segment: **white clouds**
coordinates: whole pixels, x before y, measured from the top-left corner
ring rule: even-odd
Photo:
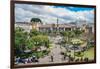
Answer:
[[[80,11],[76,13],[79,19],[88,21],[89,22],[94,22],[94,10],[89,10],[91,11]]]
[[[50,6],[44,5],[46,6],[42,5],[34,5],[20,4],[16,4],[15,7],[15,17],[16,19],[14,20],[23,22],[24,21],[29,22],[32,17],[35,18],[39,18],[45,23],[56,23],[56,19],[59,18],[59,23],[65,23],[73,21],[84,20],[89,21],[87,22],[92,22],[93,24],[94,18],[94,10],[86,10],[82,11],[84,10],[80,11],[72,11],[64,7],[58,7]]]

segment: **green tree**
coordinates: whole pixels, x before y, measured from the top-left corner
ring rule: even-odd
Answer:
[[[41,48],[39,47],[44,46],[48,48],[49,44],[49,40],[47,36],[43,35],[36,35],[38,36],[34,36],[28,39],[27,44],[28,48],[32,49],[33,48]]]
[[[81,35],[83,31],[78,29],[72,31],[74,32],[76,37],[79,37]]]
[[[27,38],[26,44],[28,49],[32,50],[36,50],[36,45],[35,47],[34,39],[30,38],[28,40]]]
[[[64,38],[65,43],[69,43],[70,42],[70,38],[73,38],[75,35],[75,33],[71,31],[64,31],[59,33],[61,33],[61,34]]]
[[[30,30],[30,34],[29,32],[30,37],[35,36],[41,34],[40,32],[35,29]]]
[[[26,43],[25,45],[28,33],[24,31],[25,30],[19,27],[16,27],[15,30],[15,47],[14,47],[16,50],[16,52],[23,52],[26,48]],[[16,55],[20,55],[22,53],[16,53]]]
[[[43,45],[47,47],[47,44],[49,40],[47,36],[41,35],[36,35],[38,36],[34,37],[33,38],[37,46],[39,46]]]
[[[29,55],[32,55],[33,54],[37,57],[40,58],[38,57],[42,57],[47,54],[44,53],[47,52],[47,50],[45,50],[45,52],[42,51],[41,48],[43,45],[45,48],[49,48],[50,43],[48,37],[49,36],[41,35],[34,35],[36,36],[32,36],[32,37],[28,39],[26,43],[27,43],[27,48],[31,50],[32,52],[32,54]],[[40,51],[38,51],[39,48]]]

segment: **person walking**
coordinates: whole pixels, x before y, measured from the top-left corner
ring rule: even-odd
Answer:
[[[53,62],[53,56],[51,56],[51,62]]]
[[[66,55],[64,55],[64,61],[66,59]]]

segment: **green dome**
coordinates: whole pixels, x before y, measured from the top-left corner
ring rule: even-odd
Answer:
[[[41,19],[37,18],[33,18],[29,21],[32,22],[37,22],[42,23]]]

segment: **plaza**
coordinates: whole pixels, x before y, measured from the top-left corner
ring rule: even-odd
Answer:
[[[27,34],[30,34],[31,32],[31,36],[29,35],[25,36],[30,40],[32,38],[34,38],[33,42],[32,40],[33,46],[36,39],[38,42],[41,41],[42,41],[42,43],[40,42],[40,44],[35,43],[37,46],[29,48],[28,49],[27,45],[24,46],[26,46],[20,54],[22,53],[24,54],[24,58],[26,55],[27,57],[25,58],[24,59],[21,55],[19,60],[19,56],[15,57],[15,64],[21,65],[26,64],[41,64],[58,63],[63,63],[80,62],[86,62],[93,61],[94,59],[94,47],[93,43],[94,43],[93,41],[91,45],[90,42],[91,41],[93,40],[92,36],[90,36],[90,40],[87,39],[87,38],[91,32],[92,35],[93,33],[92,27],[89,26],[84,24],[80,27],[76,26],[78,25],[70,24],[58,24],[58,20],[56,24],[44,24],[46,25],[39,23],[33,22],[27,23],[23,22],[25,23],[19,22],[15,23],[15,28],[16,26],[15,30],[17,28],[25,30],[22,32],[27,32]],[[43,40],[45,39],[45,37],[48,44],[43,44]],[[43,51],[47,52],[47,54],[43,54]],[[33,55],[29,56],[27,55],[30,55],[30,53],[33,53]],[[34,58],[34,60],[32,56],[36,57]],[[30,44],[30,43],[26,42],[28,43],[29,46]],[[47,47],[44,46],[47,45]],[[76,33],[79,32],[78,34]],[[18,54],[17,52],[16,54]],[[86,34],[88,35],[85,35]],[[36,38],[35,37],[36,35]],[[88,46],[89,45],[91,46]],[[34,53],[35,52],[37,53]]]

